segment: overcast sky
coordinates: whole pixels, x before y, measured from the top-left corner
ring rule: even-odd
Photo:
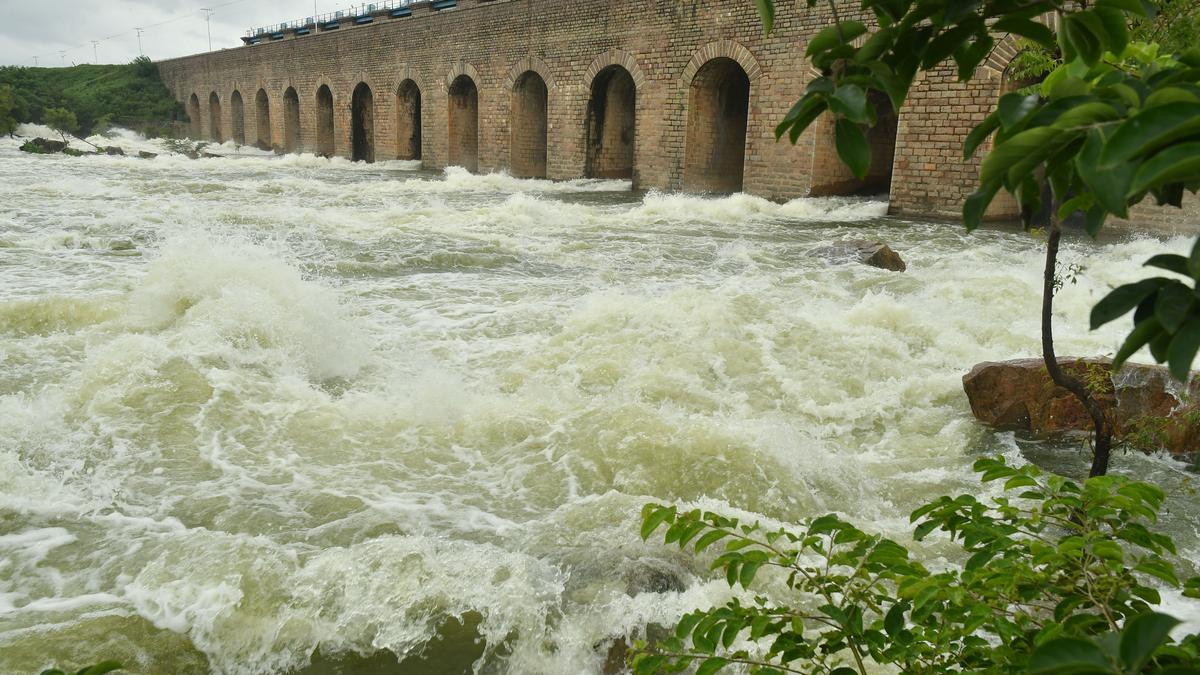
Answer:
[[[249,28],[310,16],[314,10],[313,0],[76,0],[0,0],[0,65],[34,66],[34,55],[41,66],[58,66],[93,62],[97,56],[100,63],[127,63],[139,54],[136,27],[144,27],[141,39],[143,52],[155,60],[207,51],[208,43],[203,7],[214,9],[211,19],[212,46],[214,50],[239,46],[241,37]],[[347,8],[359,3],[339,0],[316,0],[320,13]],[[98,41],[94,56],[92,40]]]

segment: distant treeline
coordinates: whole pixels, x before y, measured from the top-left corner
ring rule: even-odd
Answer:
[[[0,88],[7,84],[12,87],[13,102],[12,115],[18,123],[44,123],[45,110],[61,108],[74,112],[79,122],[79,135],[86,136],[98,128],[112,125],[132,128],[152,136],[170,136],[177,121],[185,119],[184,111],[160,80],[157,66],[146,57],[139,57],[129,64],[117,65],[79,65],[67,68],[34,68],[10,66],[0,67]]]

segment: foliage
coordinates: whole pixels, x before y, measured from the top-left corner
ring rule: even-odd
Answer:
[[[125,668],[118,662],[110,660],[106,661],[80,669],[74,675],[101,675]],[[40,675],[69,675],[65,672],[58,669],[49,669],[42,672]]]
[[[183,110],[160,80],[156,65],[144,56],[129,65],[80,65],[67,68],[50,68],[0,67],[0,86],[7,84],[13,88],[15,96],[13,115],[18,123],[43,123],[46,109],[61,107],[76,111],[82,133],[90,136],[98,120],[109,114],[111,123],[140,130],[161,133],[172,121],[184,118]]]
[[[4,84],[0,84],[0,134],[12,136],[17,126],[17,121],[15,116],[16,100],[15,93],[11,85]]]
[[[692,666],[707,675],[734,663],[746,664],[752,673],[867,673],[871,664],[896,666],[904,673],[984,672],[989,673],[1097,673],[1174,672],[1171,668],[1200,668],[1200,638],[1192,635],[1175,645],[1168,633],[1178,622],[1152,610],[1161,601],[1156,585],[1181,586],[1169,557],[1176,552],[1172,539],[1151,529],[1165,497],[1157,487],[1116,476],[1093,477],[1080,484],[1029,466],[1011,467],[1002,459],[980,459],[975,466],[984,482],[1004,480],[1004,494],[985,503],[970,495],[938,498],[913,511],[914,540],[942,531],[968,556],[964,567],[938,571],[916,561],[902,544],[861,530],[832,514],[811,519],[794,528],[771,529],[699,510],[680,513],[674,506],[648,505],[643,512],[642,537],[647,538],[665,524],[664,542],[700,553],[722,542],[724,547],[711,566],[724,571],[728,584],[747,588],[767,569],[791,591],[791,604],[778,604],[760,595],[749,605],[734,599],[724,606],[685,615],[671,637],[649,648],[642,644],[632,660],[635,675],[681,671]],[[1187,582],[1184,594],[1200,598],[1200,577]]]
[[[1164,53],[1183,52],[1200,43],[1200,5],[1190,0],[1151,0],[1154,10],[1153,16],[1134,19],[1130,22],[1129,33],[1131,41],[1157,45]],[[1007,74],[1014,82],[1040,81],[1063,62],[1059,48],[1049,49],[1033,41],[1023,39],[1018,42],[1020,51],[1009,64]]]
[[[58,132],[62,136],[64,141],[66,141],[66,134],[75,132],[79,128],[79,124],[75,114],[71,111],[63,108],[52,108],[45,111],[44,116],[44,123],[52,129]]]

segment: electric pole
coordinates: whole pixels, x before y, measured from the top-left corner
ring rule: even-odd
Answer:
[[[94,56],[94,64],[98,64],[98,41],[91,41],[93,46]]]
[[[60,56],[60,59],[63,67],[65,67],[65,51],[61,51],[59,52]]]
[[[35,56],[33,58],[35,65],[35,67],[38,67],[39,64],[38,63],[39,57]]]
[[[211,35],[211,16],[214,12],[214,10],[209,8],[201,8],[200,12],[201,11],[206,13],[206,20],[208,36],[208,51],[212,52]]]
[[[134,30],[137,32],[137,38],[139,51],[139,55],[142,56],[144,55],[142,48],[141,35],[144,29],[136,26]]]

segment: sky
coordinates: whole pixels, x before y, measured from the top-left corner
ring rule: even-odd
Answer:
[[[86,63],[127,63],[139,54],[138,39],[134,27],[142,27],[141,46],[146,55],[156,60],[208,51],[208,44],[204,7],[213,9],[211,20],[212,50],[241,46],[240,39],[249,28],[313,16],[314,0],[0,0],[0,65],[34,66],[37,56],[37,65],[53,67]],[[319,13],[348,9],[355,4],[347,0],[316,0]]]

